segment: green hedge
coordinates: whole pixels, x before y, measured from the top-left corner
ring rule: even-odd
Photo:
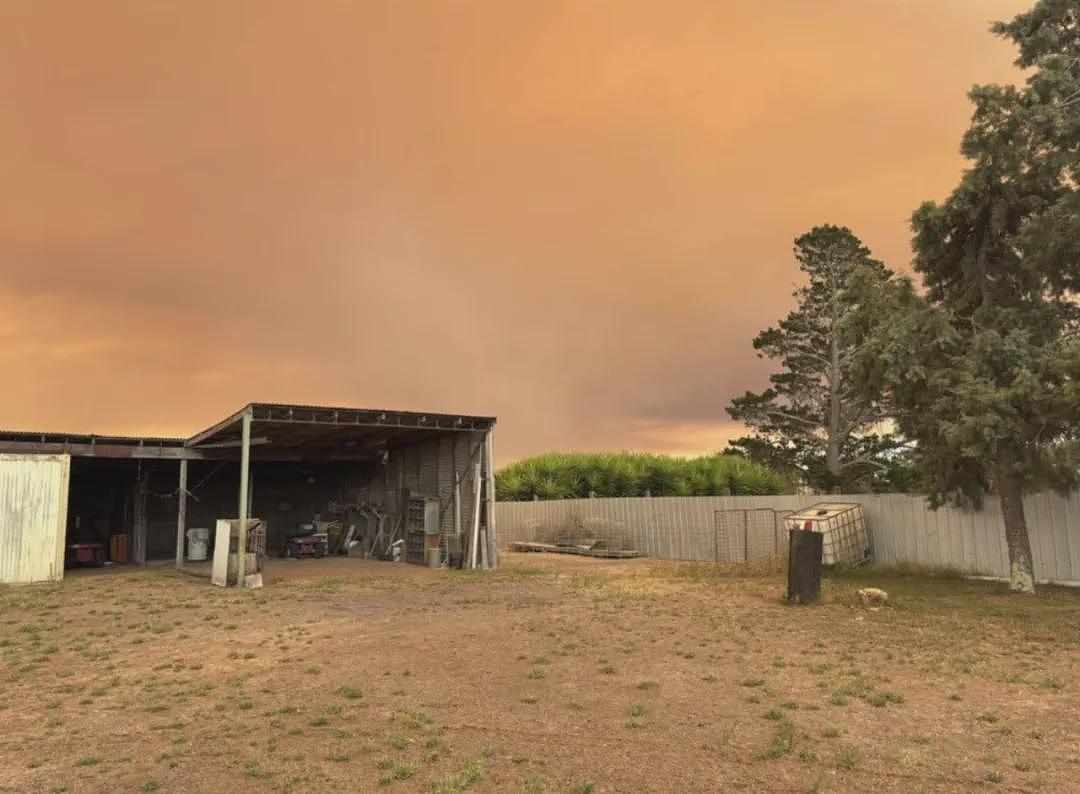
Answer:
[[[644,453],[548,453],[519,461],[504,468],[496,474],[497,499],[507,501],[542,499],[586,498],[592,493],[599,497],[657,496],[740,495],[764,495],[790,492],[791,486],[786,478],[766,467],[735,455],[717,454],[695,458],[682,458]]]

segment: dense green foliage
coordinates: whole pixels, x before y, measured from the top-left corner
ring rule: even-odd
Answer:
[[[913,215],[915,267],[926,291],[919,295],[910,283],[865,284],[863,307],[876,318],[886,317],[860,355],[861,378],[870,396],[888,393],[901,432],[917,442],[914,460],[924,488],[936,502],[959,497],[977,502],[985,491],[1001,496],[1014,589],[1033,591],[1033,568],[1022,498],[1025,492],[1050,486],[1064,488],[1077,483],[1080,428],[1080,202],[1080,17],[1075,0],[1041,0],[1033,10],[993,29],[1019,46],[1018,65],[1031,70],[1025,86],[978,85],[970,92],[975,111],[961,148],[970,165],[945,201],[924,203]]]
[[[807,484],[824,491],[882,490],[899,484],[896,477],[903,474],[900,438],[882,431],[889,416],[883,393],[855,388],[853,366],[874,323],[858,311],[860,294],[852,289],[853,279],[861,285],[887,282],[892,274],[848,228],[822,224],[796,239],[793,253],[806,282],[793,293],[798,305],[782,321],[758,334],[752,343],[759,355],[777,364],[767,389],[759,393],[748,392],[732,401],[727,413],[753,430],[755,435],[740,440],[733,450],[780,470],[793,467]]]
[[[734,455],[718,454],[695,458],[683,458],[643,453],[548,453],[519,461],[504,468],[496,474],[496,491],[498,500],[515,501],[541,499],[583,498],[593,494],[599,497],[725,495],[763,495],[789,492],[789,480],[764,466]]]
[[[806,445],[778,438],[774,439],[760,434],[730,440],[723,453],[740,456],[771,469],[794,482],[804,483],[822,492],[863,493],[904,493],[916,491],[919,486],[918,473],[912,464],[914,452],[913,445],[900,443],[897,434],[870,433],[845,447],[854,453],[853,458],[866,456],[867,460],[847,468],[838,480],[829,476],[821,456]]]

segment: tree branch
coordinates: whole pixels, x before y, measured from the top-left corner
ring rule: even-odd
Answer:
[[[771,417],[785,419],[798,422],[810,427],[821,428],[821,422],[785,412],[777,409],[766,410],[765,415]]]

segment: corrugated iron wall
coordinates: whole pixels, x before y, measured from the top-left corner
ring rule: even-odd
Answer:
[[[0,583],[25,583],[62,579],[67,517],[68,492],[70,472],[70,455],[28,455],[0,454]]]
[[[392,508],[397,507],[401,488],[409,489],[411,494],[438,497],[440,505],[440,528],[444,539],[454,532],[453,492],[456,472],[461,482],[461,524],[463,532],[471,527],[474,495],[473,477],[475,465],[479,460],[484,437],[483,432],[458,432],[444,434],[438,438],[414,446],[397,449],[391,452],[384,470],[385,489],[381,481],[368,483],[368,493],[374,497],[378,492],[385,497],[381,501]]]
[[[931,511],[923,497],[903,494],[858,494],[829,496],[700,497],[585,499],[529,502],[498,502],[496,508],[499,544],[503,547],[516,540],[549,542],[552,530],[575,520],[595,518],[624,523],[636,548],[653,557],[684,560],[714,560],[716,552],[716,510],[770,508],[777,510],[797,510],[819,501],[848,501],[863,504],[875,561],[884,564],[911,563],[928,566],[948,566],[970,574],[1007,577],[1009,569],[1002,514],[996,498],[988,497],[981,511],[948,507]],[[1080,583],[1080,492],[1063,497],[1051,492],[1030,495],[1024,500],[1037,580]]]

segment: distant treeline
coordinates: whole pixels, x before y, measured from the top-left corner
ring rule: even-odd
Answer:
[[[735,495],[765,495],[791,492],[791,485],[787,478],[762,465],[735,455],[717,454],[694,458],[683,458],[644,453],[549,453],[517,461],[496,474],[497,499],[507,501],[547,499],[586,498],[591,494],[600,497]]]

